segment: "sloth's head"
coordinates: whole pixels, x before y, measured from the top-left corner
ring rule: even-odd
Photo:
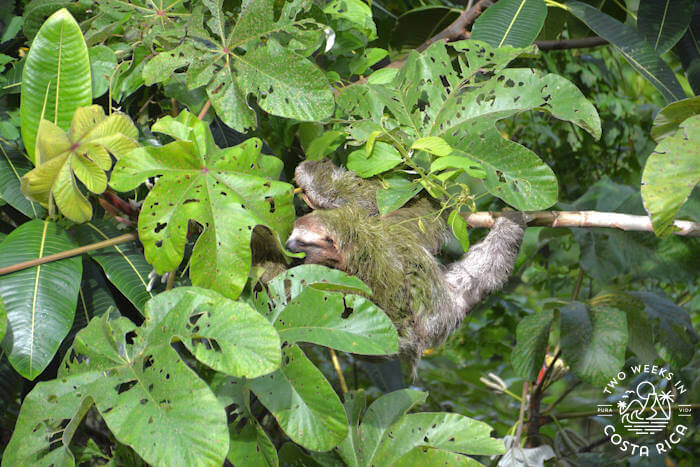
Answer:
[[[304,264],[321,264],[336,269],[344,270],[345,266],[345,261],[344,256],[340,250],[336,240],[336,235],[328,227],[326,222],[319,216],[318,212],[313,212],[296,220],[293,230],[285,245],[287,250],[297,253],[305,252]]]

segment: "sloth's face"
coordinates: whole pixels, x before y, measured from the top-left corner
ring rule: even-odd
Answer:
[[[302,252],[306,254],[304,261],[305,264],[320,264],[333,268],[342,270],[345,266],[343,255],[339,250],[331,232],[327,228],[321,219],[311,213],[296,220],[293,230],[285,245],[288,250],[297,253]]]

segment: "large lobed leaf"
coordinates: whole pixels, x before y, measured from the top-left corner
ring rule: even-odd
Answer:
[[[107,172],[112,166],[111,154],[118,159],[139,145],[136,141],[138,135],[137,129],[126,115],[119,113],[114,113],[107,117],[100,106],[94,105],[77,109],[74,113],[69,131],[65,132],[58,126],[47,120],[42,120],[38,130],[35,160],[37,167],[22,176],[22,192],[28,197],[48,207],[54,203],[65,216],[76,222],[84,222],[92,218],[92,206],[80,190],[77,179],[91,192],[98,194],[103,193],[107,186]]]
[[[197,359],[217,370],[233,375],[254,377],[274,369],[280,363],[279,339],[271,325],[261,316],[244,304],[230,301],[211,291],[194,288],[180,288],[160,295],[149,303],[146,322],[140,329],[124,318],[110,321],[104,316],[95,319],[77,335],[73,346],[62,364],[59,379],[39,384],[27,397],[22,407],[14,434],[4,454],[4,461],[13,465],[74,463],[69,447],[74,429],[93,403],[118,441],[131,446],[147,463],[161,465],[221,465],[228,451],[228,433],[225,410],[205,382],[184,363],[170,343],[176,336]],[[68,424],[59,443],[51,436]],[[244,349],[251,344],[260,352]]]
[[[544,209],[557,202],[557,181],[550,168],[528,149],[503,137],[496,129],[497,121],[527,110],[547,111],[557,118],[569,121],[583,128],[597,138],[601,133],[599,117],[594,107],[571,82],[557,75],[541,73],[530,69],[504,69],[506,65],[520,54],[529,50],[510,47],[495,49],[480,41],[461,41],[449,45],[464,54],[458,59],[459,73],[454,69],[445,44],[439,41],[420,54],[412,52],[392,83],[388,85],[351,86],[342,92],[338,100],[344,114],[360,121],[350,126],[350,134],[359,143],[366,142],[375,132],[391,134],[388,139],[397,141],[410,148],[416,140],[438,136],[453,149],[449,157],[464,157],[481,178],[485,171],[485,185],[489,191],[519,209]],[[356,155],[354,164],[368,174],[376,174],[396,165],[384,165],[384,157],[373,166],[371,158],[361,159]],[[488,73],[488,80],[477,77],[481,73]],[[384,116],[384,110],[389,111],[390,119]]]
[[[689,118],[680,124],[680,129],[674,134],[662,140],[647,159],[642,178],[641,192],[645,207],[651,216],[654,230],[657,235],[669,235],[674,230],[673,221],[678,211],[688,198],[694,188],[700,181],[700,114]]]
[[[218,114],[226,124],[239,131],[256,127],[256,114],[247,102],[248,95],[253,94],[262,109],[273,114],[305,121],[319,121],[331,116],[334,106],[331,89],[322,71],[305,57],[318,42],[320,26],[312,20],[296,18],[308,5],[301,1],[287,2],[275,22],[275,9],[272,0],[247,0],[242,3],[240,13],[234,25],[230,26],[222,9],[223,0],[205,0],[205,4],[212,16],[206,25],[208,29],[199,27],[187,32],[193,39],[174,50],[163,52],[146,64],[143,73],[146,84],[165,81],[176,68],[188,66],[188,87],[193,88],[207,85],[207,94]]]
[[[529,381],[535,380],[541,367],[545,357],[551,325],[554,318],[553,314],[551,310],[543,310],[542,312],[533,314],[525,317],[518,324],[516,332],[516,345],[511,354],[511,362],[514,368],[519,375]]]
[[[138,225],[140,239],[144,246],[146,258],[161,274],[176,268],[183,258],[189,221],[194,220],[204,228],[195,245],[190,266],[192,284],[215,290],[231,298],[237,297],[245,284],[251,264],[250,240],[254,229],[259,224],[271,229],[279,243],[289,234],[294,218],[292,185],[276,181],[282,164],[278,158],[261,155],[262,142],[254,137],[237,146],[221,149],[216,146],[207,125],[185,111],[176,118],[164,117],[153,126],[153,130],[172,136],[177,140],[162,147],[140,148],[120,159],[114,169],[110,183],[118,191],[131,190],[151,177],[160,177],[144,202]]]
[[[31,380],[37,377],[51,361],[59,346],[70,330],[74,319],[82,269],[80,257],[74,257],[44,264],[5,275],[0,277],[0,298],[4,303],[7,316],[7,330],[2,343],[2,348],[16,371],[26,378]],[[33,220],[18,227],[0,243],[0,268],[43,257],[76,247],[65,232],[57,224],[47,221]]]
[[[88,51],[79,26],[69,12],[64,8],[56,12],[44,22],[33,41],[24,66],[22,77],[20,112],[22,138],[30,158],[36,165],[35,144],[41,118],[51,121],[63,130],[67,130],[76,109],[92,103],[92,87]]]

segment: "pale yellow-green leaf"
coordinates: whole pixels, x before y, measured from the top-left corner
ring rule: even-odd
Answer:
[[[416,139],[410,149],[421,150],[437,156],[448,156],[453,150],[451,146],[443,139],[437,136],[430,136]]]
[[[78,178],[86,187],[90,191],[97,194],[104,192],[107,185],[107,178],[103,169],[99,167],[96,163],[78,154],[74,154],[71,158],[71,169]]]
[[[42,120],[39,125],[38,135],[36,147],[36,159],[37,167],[59,155],[69,150],[72,144],[66,133],[58,126],[47,120]]]
[[[92,207],[90,203],[80,191],[73,175],[69,163],[66,163],[61,166],[53,186],[51,192],[58,208],[66,217],[77,222],[84,222],[90,219],[92,215]]]
[[[21,180],[21,190],[24,195],[48,208],[48,206],[51,189],[61,167],[65,164],[68,154],[64,152],[62,155],[42,164],[24,175]]]
[[[84,136],[107,118],[103,109],[97,105],[93,105],[78,108],[73,116],[69,132],[73,141],[77,142],[84,138]]]

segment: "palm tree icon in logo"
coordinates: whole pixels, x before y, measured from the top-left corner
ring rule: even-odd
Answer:
[[[617,406],[624,425],[628,430],[639,435],[653,433],[661,431],[665,428],[671,417],[671,404],[674,400],[674,396],[670,391],[657,393],[656,388],[650,381],[642,381],[637,386],[635,391],[628,390],[622,397],[622,400],[618,401]]]

